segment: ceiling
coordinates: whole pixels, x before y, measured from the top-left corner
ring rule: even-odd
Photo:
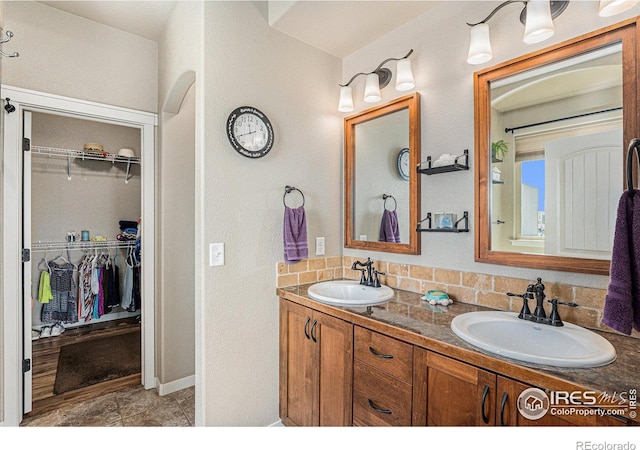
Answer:
[[[308,0],[276,1],[270,0],[267,14],[270,25],[278,30],[335,56],[342,58],[421,14],[441,2],[412,0],[408,1],[388,1],[378,0],[366,1]],[[55,8],[125,31],[153,40],[158,41],[163,31],[164,26],[177,2],[168,0],[154,0],[136,1],[120,0],[104,1],[100,0],[86,1],[43,1],[39,2]]]

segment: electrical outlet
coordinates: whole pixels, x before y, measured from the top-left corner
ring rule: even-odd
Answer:
[[[210,243],[210,267],[216,266],[220,266],[224,265],[224,243]]]
[[[315,251],[316,256],[320,256],[325,254],[325,237],[316,237],[316,253]]]

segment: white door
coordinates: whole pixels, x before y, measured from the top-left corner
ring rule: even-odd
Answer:
[[[31,258],[23,258],[22,270],[23,290],[22,296],[23,334],[23,413],[26,414],[32,410],[32,340],[31,336],[32,322],[32,291],[32,265]],[[23,196],[22,239],[22,248],[27,250],[31,248],[31,152],[26,150],[26,143],[31,141],[31,112],[25,111],[23,115]]]
[[[617,205],[623,190],[622,172],[623,162],[623,137],[621,128],[614,130],[554,140],[545,143],[545,162],[546,166],[545,205],[546,219],[545,242],[545,253],[578,256],[610,260]]]

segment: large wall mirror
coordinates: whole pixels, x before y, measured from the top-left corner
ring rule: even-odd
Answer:
[[[345,247],[397,253],[420,254],[419,236],[416,231],[419,213],[420,195],[420,181],[416,169],[420,159],[420,125],[419,94],[415,93],[345,118],[344,123],[345,149]]]
[[[627,143],[638,135],[637,40],[637,21],[628,21],[482,71],[475,73],[476,199],[476,260],[482,262],[607,275],[609,271],[617,206],[623,191]]]

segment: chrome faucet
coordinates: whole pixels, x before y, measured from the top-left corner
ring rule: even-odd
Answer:
[[[360,284],[363,285],[377,287],[381,287],[379,280],[378,275],[384,275],[384,272],[380,272],[373,268],[373,261],[368,257],[366,262],[364,263],[357,261],[354,262],[351,267],[352,270],[361,270],[361,275]]]
[[[575,307],[579,304],[563,302],[557,299],[545,300],[552,304],[552,309],[548,319],[544,308],[545,296],[545,287],[542,282],[541,278],[537,278],[537,284],[530,284],[524,294],[515,294],[508,291],[507,296],[515,296],[523,298],[523,305],[519,314],[518,318],[535,322],[559,327],[564,325],[558,312],[558,304]],[[536,301],[536,306],[533,315],[529,309],[528,300],[535,297]]]

